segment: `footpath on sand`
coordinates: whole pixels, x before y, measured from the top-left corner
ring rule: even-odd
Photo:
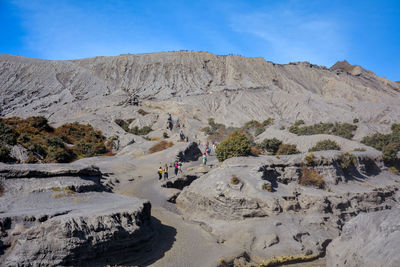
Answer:
[[[114,190],[115,193],[142,198],[150,201],[152,205],[152,215],[155,219],[160,221],[162,225],[168,226],[175,229],[175,235],[171,248],[160,257],[158,249],[162,251],[161,247],[163,242],[170,242],[169,237],[162,232],[159,233],[157,243],[160,243],[153,249],[154,253],[150,255],[145,266],[215,266],[223,255],[233,255],[240,252],[235,249],[218,244],[216,238],[205,231],[197,224],[186,221],[179,215],[175,208],[174,204],[167,202],[161,191],[161,181],[158,180],[157,173],[160,163],[153,156],[149,155],[147,161],[144,157],[140,161],[140,168],[136,169],[130,174],[129,171],[124,177],[134,176],[135,177],[141,177],[133,182],[123,179]],[[183,173],[187,168],[202,165],[201,160],[183,164]],[[209,158],[210,163],[215,160],[215,155]],[[169,175],[173,177],[173,168],[170,168]]]

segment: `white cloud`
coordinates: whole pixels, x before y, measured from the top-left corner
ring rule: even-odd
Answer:
[[[336,21],[313,14],[303,14],[286,6],[275,9],[265,12],[256,12],[236,15],[231,17],[231,29],[242,34],[249,34],[254,36],[262,41],[266,52],[266,59],[286,63],[292,61],[309,61],[313,63],[329,65],[338,59],[344,58],[347,50],[345,40],[340,31],[340,24]]]

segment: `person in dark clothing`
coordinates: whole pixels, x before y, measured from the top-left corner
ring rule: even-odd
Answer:
[[[168,180],[168,166],[169,165],[165,164],[164,169],[164,180]]]
[[[177,161],[176,160],[174,166],[175,170],[174,168],[175,176],[177,176],[179,168],[179,165]]]

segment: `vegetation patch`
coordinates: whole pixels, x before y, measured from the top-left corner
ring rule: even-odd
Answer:
[[[354,136],[354,132],[357,128],[357,125],[352,124],[348,123],[341,123],[337,122],[333,123],[320,123],[308,126],[299,126],[305,123],[301,120],[296,122],[289,128],[289,132],[299,135],[306,135],[325,134],[329,134],[339,136],[345,138],[350,139]]]
[[[388,169],[393,173],[397,175],[400,175],[400,173],[398,169],[395,167],[393,166]]]
[[[231,127],[226,127],[226,126],[222,124],[216,123],[215,122],[213,118],[209,118],[208,121],[209,126],[205,127],[201,129],[203,132],[209,136],[209,139],[219,142],[220,142],[226,138],[235,131],[239,130],[237,129],[239,128]]]
[[[263,153],[263,151],[257,147],[253,146],[251,148],[251,154],[256,156],[258,155],[262,155]]]
[[[79,158],[101,155],[108,152],[104,144],[105,138],[100,131],[94,130],[92,126],[76,123],[67,123],[55,129],[49,125],[46,118],[42,117],[31,117],[24,119],[15,117],[5,118],[0,119],[0,127],[4,130],[0,131],[8,137],[3,140],[12,140],[16,139],[14,144],[19,144],[28,150],[28,160],[24,163],[34,163],[40,161],[49,163],[50,162],[67,163]],[[3,149],[3,153],[5,156],[7,151]]]
[[[209,139],[214,140],[220,142],[236,131],[241,131],[246,134],[251,143],[253,143],[253,136],[257,136],[261,134],[265,131],[268,126],[273,124],[274,120],[273,118],[269,118],[261,122],[254,120],[249,121],[244,124],[241,128],[233,127],[227,127],[223,124],[217,123],[216,124],[213,118],[209,118],[208,121],[209,126],[203,128],[200,130],[206,133],[209,137]]]
[[[356,158],[353,154],[349,152],[344,152],[346,153],[341,153],[338,157],[340,164],[342,168],[343,169],[347,171],[348,170],[353,167],[356,163],[357,162]]]
[[[233,173],[231,180],[231,184],[236,185],[240,183],[240,179],[235,175]]]
[[[301,152],[297,150],[297,146],[294,144],[281,144],[276,154],[279,155],[288,155],[297,154]]]
[[[137,126],[133,127],[133,128],[129,130],[129,133],[137,135],[146,135],[150,133],[150,132],[154,130],[152,128],[148,126],[143,126],[145,127],[140,128]]]
[[[386,165],[393,165],[398,159],[396,153],[400,151],[400,124],[392,124],[391,128],[392,132],[389,134],[382,134],[378,133],[371,136],[367,136],[363,138],[361,142],[366,145],[371,146],[378,150],[382,151],[382,157]]]
[[[262,189],[268,191],[268,192],[272,192],[273,190],[272,185],[270,184],[265,183],[262,185]]]
[[[10,145],[14,145],[17,143],[17,139],[18,135],[14,130],[14,129],[6,124],[0,120],[0,140],[6,144]]]
[[[148,114],[150,113],[145,111],[146,110],[140,109],[137,111],[140,115],[144,116]]]
[[[359,148],[361,147],[357,148],[354,148],[353,151],[361,152],[365,152],[367,150],[364,148]]]
[[[316,165],[315,157],[314,153],[310,152],[312,153],[309,153],[309,154],[305,156],[305,161],[307,166],[312,166]]]
[[[217,146],[216,153],[217,158],[219,161],[223,161],[227,159],[232,157],[247,156],[251,154],[251,147],[250,142],[246,134],[240,131],[233,132],[230,136],[225,139]]]
[[[173,142],[171,141],[172,142],[168,142],[164,140],[162,141],[161,141],[155,144],[151,147],[150,146],[149,153],[153,153],[161,151],[173,146]]]
[[[127,121],[120,119],[115,119],[115,121],[114,122],[127,132],[129,132],[129,123]]]
[[[14,160],[11,156],[10,153],[10,149],[4,145],[1,145],[0,143],[0,162],[1,162],[5,163],[10,162]]]
[[[317,142],[315,146],[309,149],[309,152],[321,151],[328,150],[339,150],[341,149],[339,145],[334,141],[327,139],[328,140],[324,140]]]
[[[282,144],[282,141],[281,141],[276,138],[271,138],[273,139],[264,139],[261,143],[257,144],[257,147],[274,155],[276,154],[279,148]]]
[[[313,186],[317,188],[323,189],[325,187],[325,183],[323,177],[314,170],[310,169],[306,167],[302,167],[302,174],[298,181],[299,184],[305,186]]]

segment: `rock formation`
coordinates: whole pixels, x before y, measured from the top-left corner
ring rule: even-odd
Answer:
[[[0,203],[1,259],[2,265],[8,266],[23,265],[68,265],[93,266],[93,264],[120,264],[128,262],[140,262],[145,251],[151,249],[154,232],[150,220],[150,212],[151,206],[149,202],[129,197],[125,197],[105,192],[105,188],[100,184],[101,174],[95,167],[74,164],[18,165],[8,166],[0,163],[0,175],[3,192]],[[128,256],[121,257],[124,253]]]
[[[346,223],[340,236],[334,240],[327,248],[327,267],[340,266],[389,266],[400,266],[400,258],[398,246],[398,241],[400,237],[400,225],[399,223],[400,211],[397,207],[396,209],[365,214],[361,214]]]

